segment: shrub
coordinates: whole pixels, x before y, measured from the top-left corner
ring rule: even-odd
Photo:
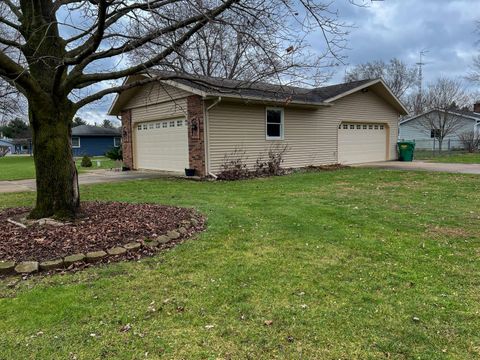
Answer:
[[[116,160],[115,161],[119,160],[123,160],[123,155],[121,147],[114,147],[107,152],[106,152],[105,156],[112,160]]]
[[[280,175],[284,173],[284,171],[281,165],[284,161],[284,156],[289,150],[289,145],[272,145],[268,151],[267,156],[267,160],[263,160],[263,157],[261,156],[257,158],[254,171],[257,176],[268,175],[272,176],[276,175]]]
[[[459,139],[463,145],[464,149],[471,153],[478,151],[480,144],[480,134],[474,131],[468,131],[459,135]]]
[[[225,154],[220,173],[217,174],[217,178],[220,180],[235,180],[244,179],[250,177],[250,172],[248,168],[246,163],[247,159],[245,150],[239,147],[231,153]]]
[[[86,155],[82,157],[81,166],[82,167],[92,167],[92,162],[89,156]]]

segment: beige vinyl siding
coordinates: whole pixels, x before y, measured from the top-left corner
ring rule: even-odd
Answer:
[[[142,86],[132,98],[124,108],[131,108],[140,107],[148,105],[161,103],[168,102],[175,99],[185,98],[192,94],[185,91],[163,83],[159,82],[152,83]]]
[[[168,118],[185,117],[187,113],[186,98],[191,94],[185,91],[166,84],[158,82],[152,84],[148,84],[142,87],[132,98],[126,105],[125,109],[132,109],[132,123],[164,119]]]
[[[396,157],[395,143],[396,145],[398,113],[372,91],[366,93],[358,92],[338,100],[330,107],[309,108],[285,107],[284,122],[284,140],[265,140],[265,106],[261,105],[221,102],[208,112],[208,130],[209,170],[215,173],[219,171],[225,155],[231,153],[236,147],[245,151],[248,165],[252,168],[257,158],[266,156],[270,146],[278,144],[288,144],[289,150],[285,157],[284,167],[302,167],[310,165],[332,164],[337,162],[337,144],[338,126],[342,121],[349,122],[360,122],[383,123],[389,126],[389,138],[390,160]]]
[[[132,122],[134,123],[146,121],[158,120],[170,118],[186,117],[187,113],[187,103],[186,98],[168,101],[163,103],[149,105],[132,109]]]

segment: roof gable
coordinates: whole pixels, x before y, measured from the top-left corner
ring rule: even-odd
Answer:
[[[480,121],[480,114],[472,113],[464,113],[453,111],[447,111],[447,113],[455,115],[462,118],[466,120],[473,121],[477,122]],[[435,111],[441,111],[439,110],[433,109],[435,110],[430,110],[405,119],[401,121],[400,121],[399,125],[402,125],[406,123],[431,113]]]

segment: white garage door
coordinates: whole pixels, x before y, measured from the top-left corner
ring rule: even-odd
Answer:
[[[184,169],[189,167],[188,146],[188,129],[186,120],[182,118],[166,120],[136,123],[134,129],[134,149],[135,167],[138,169],[144,169],[174,171],[184,171]]]
[[[342,164],[352,164],[387,160],[387,126],[380,124],[358,123],[343,123],[339,126],[338,141],[338,162]]]

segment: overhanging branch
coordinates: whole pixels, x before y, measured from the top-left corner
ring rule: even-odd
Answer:
[[[197,22],[194,26],[187,31],[176,41],[157,55],[146,61],[135,66],[123,70],[106,73],[97,73],[80,75],[73,70],[68,79],[73,84],[73,88],[79,89],[98,81],[113,80],[132,75],[156,65],[181,46],[193,35],[206,25],[211,19],[216,17],[231,6],[233,4],[240,0],[228,0],[214,10],[207,13],[203,14],[201,20]]]

